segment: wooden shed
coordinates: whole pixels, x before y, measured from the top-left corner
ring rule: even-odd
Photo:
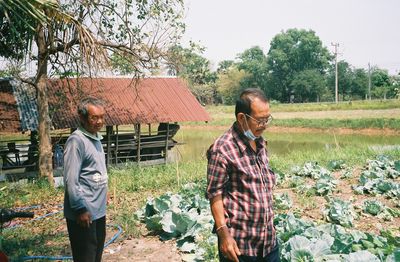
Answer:
[[[178,130],[180,122],[209,121],[209,115],[192,94],[183,80],[177,78],[165,77],[134,79],[125,77],[111,78],[80,78],[52,79],[48,81],[48,90],[50,117],[53,131],[52,140],[55,158],[54,163],[57,167],[60,163],[59,153],[64,144],[69,133],[61,132],[73,130],[79,126],[79,119],[77,113],[77,105],[84,96],[95,96],[104,100],[106,104],[106,111],[104,137],[103,143],[106,154],[107,164],[116,164],[121,162],[132,161],[139,162],[153,160],[157,162],[166,162],[168,150],[180,142],[172,139]],[[37,111],[36,94],[33,87],[11,78],[0,79],[0,133],[29,132],[34,135],[37,128]],[[9,146],[14,143],[15,152],[20,151],[20,167],[25,163],[32,165],[27,153],[33,154],[29,147],[35,139],[31,136],[30,141],[23,144],[11,141],[0,141],[0,151],[5,155],[14,155]],[[17,163],[17,155],[14,159]],[[3,169],[5,163],[3,157]]]

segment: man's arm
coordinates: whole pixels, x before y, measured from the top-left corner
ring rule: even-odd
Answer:
[[[212,213],[215,223],[216,228],[216,232],[219,238],[219,248],[223,255],[230,259],[230,260],[238,262],[238,256],[241,255],[236,242],[231,235],[225,221],[223,201],[222,200],[222,195],[218,195],[211,199],[210,200],[210,204]]]
[[[82,153],[80,147],[81,141],[78,140],[77,137],[71,137],[67,142],[65,149],[64,156],[64,173],[65,185],[69,201],[71,207],[77,215],[77,222],[80,226],[85,227],[89,227],[91,220],[91,214],[87,210],[82,195],[80,182],[79,177],[81,171],[82,159]]]
[[[219,238],[219,248],[224,256],[233,261],[239,261],[237,256],[241,254],[240,253],[236,242],[230,234],[229,230],[226,224],[223,200],[222,196],[229,181],[228,169],[228,165],[227,161],[223,155],[217,152],[213,151],[213,146],[211,146],[207,152],[208,163],[207,170],[207,189],[206,196],[210,201],[210,205],[216,228],[216,232]]]

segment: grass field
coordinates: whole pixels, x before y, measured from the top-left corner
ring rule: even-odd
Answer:
[[[366,199],[375,199],[397,211],[396,200],[391,200],[382,195],[356,195],[351,187],[357,184],[368,159],[375,159],[379,155],[384,154],[394,159],[400,160],[400,148],[374,149],[365,145],[350,147],[324,148],[317,150],[308,150],[292,152],[283,156],[271,156],[272,167],[280,174],[281,181],[276,190],[278,194],[287,193],[293,202],[291,207],[276,212],[281,213],[293,212],[296,216],[321,224],[326,222],[321,212],[322,207],[329,203],[324,196],[318,195],[313,188],[299,187],[304,184],[315,185],[318,179],[307,177],[297,180],[292,170],[294,166],[302,167],[306,163],[312,161],[326,167],[333,160],[339,160],[346,164],[345,168],[333,171],[332,176],[339,181],[329,194],[330,198],[352,199],[355,206],[361,207]],[[144,205],[149,197],[157,197],[168,191],[180,192],[185,184],[194,183],[204,188],[205,182],[206,162],[204,158],[199,160],[151,167],[140,167],[129,165],[109,169],[109,182],[110,202],[108,210],[108,222],[121,225],[124,231],[120,241],[127,238],[141,236],[146,230],[133,214]],[[354,101],[351,105],[339,105],[336,111],[331,108],[337,105],[321,104],[293,105],[273,105],[272,110],[277,117],[273,122],[283,126],[290,125],[304,127],[312,125],[339,128],[343,127],[350,128],[391,128],[398,131],[399,116],[385,115],[381,112],[396,112],[400,106],[397,100],[393,101],[367,103]],[[38,221],[26,223],[19,219],[16,223],[23,223],[23,227],[12,230],[4,230],[2,236],[2,249],[15,258],[28,255],[70,255],[65,226],[62,214],[58,214]],[[18,208],[36,206],[33,210],[39,216],[60,210],[64,190],[51,188],[46,181],[36,180],[16,183],[1,182],[0,187],[0,208]],[[383,229],[389,230],[395,240],[400,237],[399,217],[394,217],[390,220],[367,214],[360,208],[355,210],[359,217],[354,220],[353,228],[372,233],[379,233]],[[319,115],[323,107],[327,109],[321,116],[340,115],[348,111],[350,106],[360,114],[348,124],[349,119],[314,117],[311,125],[308,117],[285,118],[284,115],[300,113],[294,112],[294,105],[305,114]],[[215,122],[212,126],[228,126],[233,122],[233,107],[207,107]],[[378,109],[380,118],[367,116],[373,115]],[[400,183],[399,178],[395,178],[393,183]],[[190,129],[191,122],[185,126]],[[346,171],[352,173],[345,176]],[[380,123],[377,119],[384,119]]]
[[[356,101],[351,104],[345,103],[336,104],[322,103],[298,104],[271,104],[270,109],[274,119],[270,126],[274,127],[295,127],[324,129],[335,128],[362,129],[370,128],[377,129],[383,129],[400,130],[400,100],[388,100],[386,101]],[[229,126],[235,120],[234,111],[234,106],[207,106],[206,108],[210,115],[211,121],[207,123],[201,122],[191,122],[182,124],[185,126]]]
[[[271,102],[270,106],[273,112],[294,112],[317,111],[331,111],[354,110],[370,110],[393,109],[400,108],[400,99],[393,99],[389,100],[374,100],[370,101],[366,100],[347,102],[331,103],[314,103],[292,104],[277,103]],[[206,110],[212,114],[221,112],[224,113],[234,113],[234,106],[207,106]]]

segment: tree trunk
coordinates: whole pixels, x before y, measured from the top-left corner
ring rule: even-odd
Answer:
[[[54,186],[53,172],[52,161],[52,149],[50,133],[50,122],[48,102],[47,89],[47,76],[48,54],[47,46],[45,36],[44,28],[40,25],[37,39],[38,51],[38,69],[36,77],[37,98],[39,117],[38,122],[39,124],[38,128],[39,138],[39,173],[40,177],[46,177],[51,185]]]

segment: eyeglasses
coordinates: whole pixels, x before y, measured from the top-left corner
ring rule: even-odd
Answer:
[[[251,116],[247,114],[244,114],[248,117],[256,122],[258,126],[265,126],[271,123],[273,119],[272,115],[269,115],[268,118],[264,119],[258,119],[254,118]]]
[[[96,122],[100,120],[104,121],[104,115],[98,116],[89,115],[88,118],[90,121]]]

